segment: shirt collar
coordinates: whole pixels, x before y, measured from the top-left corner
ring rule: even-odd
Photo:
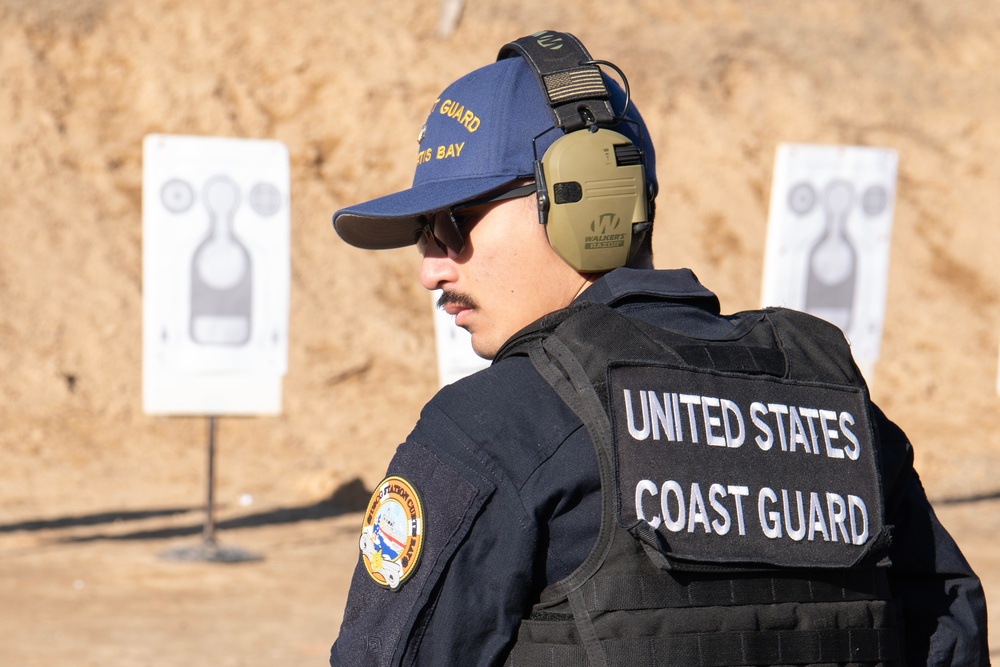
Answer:
[[[636,269],[622,267],[609,272],[596,281],[575,299],[574,303],[597,302],[613,306],[629,301],[648,300],[676,301],[698,306],[715,314],[720,313],[721,309],[718,298],[713,292],[701,285],[693,271],[685,268],[666,270]]]

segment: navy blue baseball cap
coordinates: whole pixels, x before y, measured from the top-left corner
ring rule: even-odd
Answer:
[[[426,122],[420,132],[414,179],[409,189],[338,210],[333,217],[334,228],[343,240],[354,246],[367,249],[386,249],[407,246],[415,242],[424,216],[482,196],[514,182],[534,176],[534,162],[564,131],[555,127],[555,121],[535,73],[522,57],[512,57],[489,64],[466,75],[448,86],[434,102]],[[647,180],[656,187],[654,152],[645,125],[634,104],[630,104],[626,117],[633,122],[621,122],[612,128],[644,148]],[[625,105],[625,93],[617,83],[605,75],[613,109],[619,113]]]

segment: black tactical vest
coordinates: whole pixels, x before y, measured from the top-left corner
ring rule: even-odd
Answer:
[[[553,314],[511,339],[496,356],[528,355],[537,369],[584,422],[596,449],[602,488],[602,522],[595,548],[574,574],[546,588],[521,626],[507,665],[518,667],[558,666],[902,664],[899,624],[886,579],[888,532],[884,517],[877,442],[866,389],[840,330],[808,315],[781,309],[741,313],[732,340],[701,340],[664,330],[597,304],[581,304]]]

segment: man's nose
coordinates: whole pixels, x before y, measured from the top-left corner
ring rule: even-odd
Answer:
[[[425,250],[419,273],[422,286],[429,290],[441,289],[444,284],[453,282],[457,279],[456,264],[446,251],[442,251],[434,242],[428,244]]]

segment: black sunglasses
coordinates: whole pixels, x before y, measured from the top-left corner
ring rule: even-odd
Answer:
[[[464,249],[465,239],[462,229],[474,216],[461,214],[464,211],[487,204],[523,197],[536,192],[535,183],[518,186],[480,198],[466,201],[451,207],[424,216],[420,228],[417,232],[416,247],[422,257],[432,239],[444,254],[451,250],[457,255]]]

